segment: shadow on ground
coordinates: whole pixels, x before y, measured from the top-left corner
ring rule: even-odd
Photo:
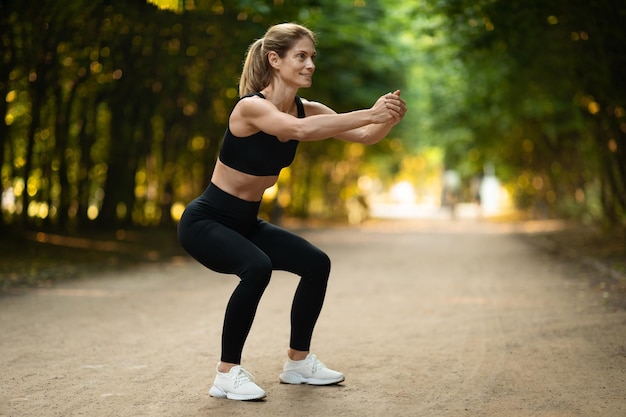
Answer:
[[[107,271],[122,270],[143,264],[167,261],[179,256],[186,256],[176,240],[176,229],[146,229],[142,230],[83,233],[71,236],[37,232],[32,232],[0,237],[0,250],[2,261],[0,265],[0,294],[13,293],[23,288],[48,287],[59,281],[71,279],[79,279],[95,271]]]

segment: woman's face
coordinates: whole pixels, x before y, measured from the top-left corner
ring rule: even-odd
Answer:
[[[279,59],[280,64],[277,71],[278,75],[282,80],[299,88],[310,87],[312,82],[312,75],[315,69],[314,61],[316,54],[314,43],[307,37],[303,37],[298,40],[291,49],[287,51],[284,57]]]

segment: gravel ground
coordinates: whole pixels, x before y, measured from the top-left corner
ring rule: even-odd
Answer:
[[[326,302],[311,348],[325,364],[346,374],[346,382],[332,387],[289,386],[277,383],[288,342],[289,310],[297,278],[283,272],[276,273],[262,301],[244,353],[243,365],[256,376],[257,383],[269,393],[263,402],[243,402],[214,399],[208,395],[219,353],[221,325],[226,301],[237,282],[235,278],[210,272],[183,255],[129,269],[105,268],[39,287],[14,290],[0,299],[0,417],[95,416],[189,416],[453,416],[626,417],[626,310],[620,307],[620,275],[610,276],[595,267],[545,245],[545,239],[528,239],[529,226],[468,221],[415,221],[407,222],[373,222],[359,228],[304,229],[299,231],[329,254],[334,263]]]

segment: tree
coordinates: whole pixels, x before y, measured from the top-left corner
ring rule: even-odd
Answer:
[[[29,3],[5,1],[1,6],[10,12],[2,15],[2,61],[0,89],[7,101],[2,101],[3,126],[2,186],[15,192],[15,205],[3,208],[3,224],[19,224],[19,228],[54,228],[64,231],[94,227],[107,228],[162,225],[171,222],[170,212],[199,194],[208,183],[229,112],[237,97],[237,81],[247,45],[274,23],[294,20],[316,25],[328,53],[330,68],[340,68],[341,89],[332,71],[322,71],[315,93],[339,110],[369,106],[378,95],[388,89],[390,73],[400,86],[402,70],[395,66],[390,34],[374,30],[384,19],[384,9],[377,1],[362,5],[341,5],[328,1],[308,1],[294,2],[252,1],[224,2],[213,0],[180,3],[176,11],[162,10],[144,1],[77,1],[68,6],[52,0],[35,0]],[[332,161],[342,158],[347,149],[337,142],[314,145],[302,153],[304,175],[293,176],[293,211],[305,215],[309,208],[309,185],[335,176]],[[326,21],[321,17],[331,10],[353,17],[342,21]],[[340,204],[341,187],[337,186],[336,198],[323,200],[327,208]],[[368,26],[368,35],[357,41],[358,27]],[[326,166],[321,173],[316,167]]]
[[[582,216],[588,219],[604,217],[613,223],[624,224],[625,207],[624,132],[624,79],[619,73],[624,64],[624,6],[609,0],[593,2],[578,1],[557,3],[494,1],[472,2],[461,0],[435,2],[439,11],[447,16],[450,42],[458,46],[458,56],[466,70],[465,103],[448,117],[445,122],[469,127],[472,134],[471,142],[481,150],[483,160],[497,160],[506,180],[516,184],[517,201],[531,207],[544,206],[556,213]],[[601,201],[601,210],[595,209]]]

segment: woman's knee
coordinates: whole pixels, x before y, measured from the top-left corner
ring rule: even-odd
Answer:
[[[265,288],[269,283],[272,273],[272,263],[269,257],[260,255],[252,259],[248,259],[240,268],[238,274],[243,283],[258,286]]]
[[[311,275],[318,279],[327,279],[330,274],[331,266],[331,261],[329,257],[326,253],[318,249],[308,258],[310,263],[309,268]]]

